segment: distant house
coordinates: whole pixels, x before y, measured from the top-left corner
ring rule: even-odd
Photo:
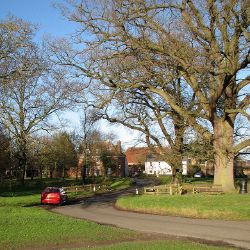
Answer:
[[[128,163],[129,174],[132,175],[136,173],[140,173],[143,172],[150,175],[171,175],[173,174],[171,166],[160,157],[160,154],[153,152],[150,148],[146,147],[132,147],[128,149],[125,153]],[[183,175],[187,175],[188,171],[188,167],[189,161],[188,159],[184,158],[182,164],[182,169]],[[171,153],[170,149],[166,149],[166,153],[167,152]]]
[[[145,171],[145,164],[147,156],[150,152],[149,148],[145,147],[130,147],[132,148],[128,148],[125,153],[127,161],[128,167],[128,171],[130,176],[131,175],[138,174]]]
[[[158,161],[155,159],[153,160],[147,160],[145,163],[145,173],[151,175],[172,175],[172,169],[170,165],[164,161]]]
[[[103,176],[107,174],[108,175],[119,177],[123,177],[128,175],[128,169],[126,157],[124,153],[122,153],[121,143],[122,142],[118,141],[117,145],[114,145],[110,142],[104,142],[106,152],[104,157],[102,154],[103,153],[101,149],[97,147],[96,149],[92,150],[91,154],[87,157],[87,159],[84,158],[84,154],[79,155],[78,169],[82,170],[80,171],[85,171],[85,174],[89,176]],[[107,161],[109,166],[108,167],[104,165],[106,164],[107,165]]]
[[[155,154],[149,154],[146,160],[145,165],[145,172],[146,174],[159,176],[160,175],[172,175],[174,174],[172,168],[166,161],[160,160],[159,156]],[[187,158],[184,158],[182,162],[182,173],[183,175],[187,175],[188,173],[188,162],[189,162]]]

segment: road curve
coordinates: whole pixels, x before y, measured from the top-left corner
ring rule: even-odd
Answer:
[[[211,241],[218,241],[222,242],[246,249],[250,249],[250,222],[226,221],[199,219],[194,219],[177,217],[143,214],[118,210],[113,207],[113,200],[120,195],[119,194],[108,196],[98,196],[90,198],[79,204],[57,207],[53,208],[52,211],[68,216],[90,220],[99,223],[113,225],[123,228],[145,232],[157,233],[176,236],[196,238]]]

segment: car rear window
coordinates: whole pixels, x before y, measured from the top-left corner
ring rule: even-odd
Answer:
[[[44,192],[49,193],[59,193],[60,191],[60,189],[59,188],[51,187],[47,187],[44,191]]]

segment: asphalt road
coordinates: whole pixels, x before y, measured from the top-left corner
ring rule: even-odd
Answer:
[[[118,226],[118,227],[145,232],[149,232],[175,236],[188,237],[216,242],[221,242],[245,249],[250,249],[250,222],[225,221],[201,219],[193,219],[177,217],[143,214],[118,210],[113,207],[113,203],[116,198],[125,193],[123,192],[104,195],[90,198],[78,204],[52,208],[52,211],[68,216],[90,220],[98,223]],[[125,194],[128,194],[132,190],[128,190]]]

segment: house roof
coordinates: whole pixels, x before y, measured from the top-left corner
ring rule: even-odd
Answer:
[[[150,152],[150,149],[146,147],[131,147],[133,148],[128,148],[126,152],[125,153],[127,160],[128,164],[131,165],[135,165],[144,164],[146,160],[147,156]]]
[[[159,148],[155,148],[153,152],[152,149],[151,149],[147,147],[131,147],[130,149],[129,147],[125,153],[127,159],[128,165],[139,165],[143,164],[143,166],[145,162],[149,160],[158,160],[156,161],[162,160],[162,157]],[[169,148],[164,148],[165,153],[171,154],[171,149]]]

